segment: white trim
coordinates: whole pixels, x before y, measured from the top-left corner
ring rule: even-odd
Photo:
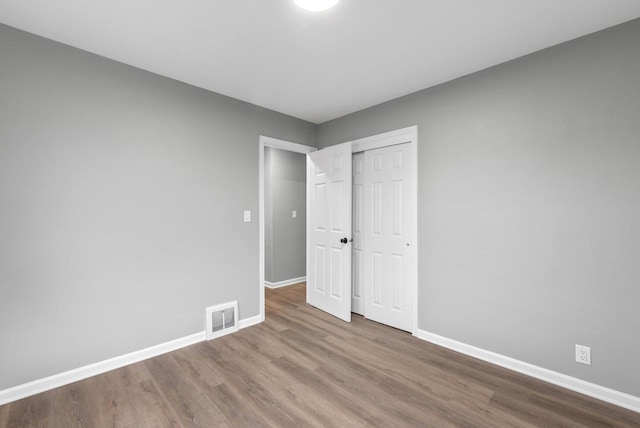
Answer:
[[[312,223],[311,198],[309,189],[309,185],[312,175],[313,164],[310,156],[308,154],[306,161],[306,180],[305,184],[306,188],[306,219],[305,234],[306,244],[305,271],[308,279],[312,272],[311,267],[310,254],[308,247],[312,239],[312,235],[310,226]],[[309,304],[309,295],[310,289],[308,281],[305,294],[305,302]]]
[[[206,337],[205,331],[197,333],[137,351],[74,369],[61,373],[13,387],[0,391],[0,405],[2,405],[78,381],[110,371],[182,348],[204,341]]]
[[[260,143],[267,147],[275,148],[289,151],[293,152],[306,154],[318,150],[314,147],[300,144],[261,135],[259,139]]]
[[[264,283],[266,287],[272,289],[284,287],[300,283],[306,281],[306,276],[302,277],[286,280],[273,283],[266,281]]]
[[[418,127],[416,125],[351,141],[352,147],[352,153],[375,149],[400,144],[408,143],[411,145],[412,157],[412,202],[413,206],[411,223],[413,231],[412,266],[412,295],[413,299],[412,316],[412,333],[415,335],[418,328],[418,267],[419,262],[418,253],[418,155]]]
[[[419,245],[418,222],[418,177],[419,173],[418,160],[418,126],[412,126],[403,130],[410,134],[412,153],[412,184],[413,188],[412,201],[413,205],[412,220],[412,229],[414,234],[413,251],[413,273],[413,314],[412,333],[418,329],[418,312],[419,308],[418,303],[419,296],[418,295],[419,291],[418,284],[420,259],[419,258]]]
[[[263,316],[259,314],[253,317],[247,318],[239,321],[238,325],[240,330],[241,329],[242,329],[250,327],[259,324],[264,321],[264,320]]]
[[[189,346],[206,340],[206,331],[197,333],[137,351],[74,369],[61,373],[16,386],[0,391],[0,405],[6,404],[75,382],[151,358]],[[263,321],[262,316],[258,315],[238,321],[238,328],[242,329],[256,325]]]
[[[628,409],[640,413],[640,397],[635,396],[592,383],[557,372],[537,366],[480,348],[422,330],[416,329],[414,336],[418,338],[466,355],[515,371],[540,380]]]
[[[316,151],[316,148],[261,135],[259,138],[259,234],[259,308],[260,312],[258,316],[261,323],[265,318],[265,261],[265,234],[264,191],[264,147],[270,147],[305,154]]]
[[[355,153],[389,146],[417,141],[417,125],[380,134],[351,141],[352,145],[352,152]]]

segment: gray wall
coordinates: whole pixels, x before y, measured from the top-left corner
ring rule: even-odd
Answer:
[[[640,163],[640,21],[636,20],[511,62],[320,125],[318,139],[321,147],[415,124],[419,125],[419,328],[640,397],[640,370],[636,367],[640,350]],[[574,363],[575,343],[592,347],[592,367]]]
[[[309,145],[315,145],[315,125],[196,88],[0,25],[0,390],[204,330],[204,307],[238,299],[241,320],[259,314],[258,193],[258,141],[261,134]],[[243,210],[252,210],[254,222],[243,224]]]
[[[298,153],[267,147],[265,151],[265,280],[274,283],[306,276],[306,155]],[[292,219],[292,210],[297,210],[297,219]]]

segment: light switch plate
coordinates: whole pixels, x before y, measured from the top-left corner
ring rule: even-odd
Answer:
[[[244,222],[251,222],[251,211],[249,210],[245,210],[244,213]]]
[[[292,211],[292,218],[295,219],[297,218],[297,211],[293,210],[295,211]]]

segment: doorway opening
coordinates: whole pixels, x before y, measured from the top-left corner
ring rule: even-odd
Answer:
[[[278,288],[306,281],[306,154],[269,147],[265,147],[264,151],[265,159],[264,181],[265,241],[265,285],[269,288]]]
[[[304,195],[306,189],[302,189],[303,206],[299,207],[300,191],[300,173],[297,169],[302,165],[302,178],[306,172],[306,154],[318,150],[312,147],[260,135],[259,144],[259,231],[260,283],[259,287],[260,303],[260,320],[265,321],[265,287],[275,288],[297,283],[306,280],[306,266],[303,258],[301,271],[296,248],[305,244],[306,228],[306,199]],[[302,187],[307,182],[305,178]],[[304,226],[300,232],[300,225]]]

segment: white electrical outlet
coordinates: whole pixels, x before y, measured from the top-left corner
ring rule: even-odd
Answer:
[[[590,347],[580,345],[576,344],[575,349],[575,353],[576,353],[575,357],[576,361],[577,362],[582,364],[591,365],[591,356]]]

